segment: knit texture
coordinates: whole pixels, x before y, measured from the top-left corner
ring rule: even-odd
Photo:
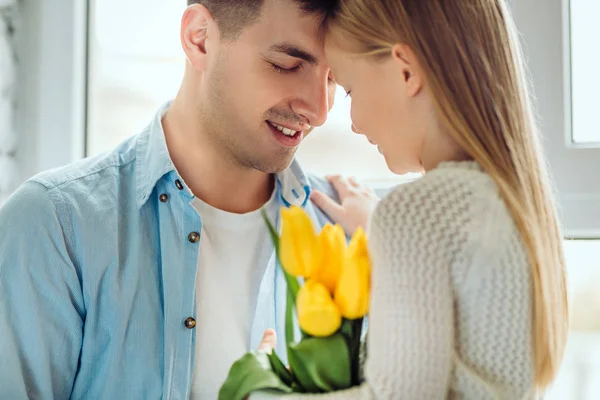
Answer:
[[[381,201],[372,218],[369,229],[370,247],[373,264],[367,359],[365,367],[366,382],[358,388],[324,395],[288,395],[286,399],[313,397],[328,399],[415,399],[533,399],[532,304],[532,287],[530,266],[522,239],[492,179],[474,162],[446,162],[417,181],[399,187]]]

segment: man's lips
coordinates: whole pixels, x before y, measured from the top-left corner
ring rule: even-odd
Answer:
[[[289,136],[294,136],[292,135],[299,132],[303,132],[310,129],[310,125],[306,124],[299,124],[281,123],[276,121],[270,120],[266,120],[269,124],[283,133]]]

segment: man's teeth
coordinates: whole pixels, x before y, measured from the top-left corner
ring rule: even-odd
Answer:
[[[298,132],[284,127],[282,126],[277,125],[273,123],[270,124],[287,136],[288,136],[292,137],[298,133]]]

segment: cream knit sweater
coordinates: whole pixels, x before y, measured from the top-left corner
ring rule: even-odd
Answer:
[[[368,356],[365,367],[366,382],[358,388],[324,395],[282,395],[254,394],[251,399],[281,397],[290,400],[312,397],[335,400],[367,399],[414,400],[443,399],[533,399],[532,322],[532,288],[530,267],[524,245],[512,219],[491,178],[475,162],[445,162],[417,181],[399,187],[381,201],[371,220],[369,232],[372,261],[372,294],[369,319]]]

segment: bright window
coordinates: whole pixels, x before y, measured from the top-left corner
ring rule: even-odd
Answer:
[[[600,53],[595,50],[599,48],[598,40],[600,36],[600,26],[597,19],[600,14],[600,3],[596,0],[570,0],[570,28],[571,70],[572,122],[572,133],[573,141],[580,144],[589,143],[600,144],[600,126],[596,119],[598,115],[598,95],[600,91]]]

